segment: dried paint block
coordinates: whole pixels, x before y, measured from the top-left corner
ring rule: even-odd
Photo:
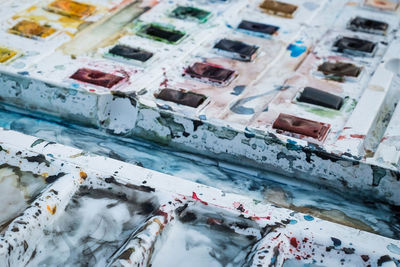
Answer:
[[[175,44],[179,42],[185,35],[185,33],[174,29],[171,27],[167,27],[155,24],[147,24],[142,27],[137,34],[140,36],[167,43],[170,44]]]
[[[291,4],[278,1],[270,0],[265,0],[260,6],[260,8],[264,10],[266,13],[283,17],[292,18],[294,15],[299,6]]]
[[[5,63],[10,60],[18,54],[18,52],[4,47],[0,47],[0,63]]]
[[[207,21],[211,14],[211,12],[197,8],[188,6],[179,6],[171,12],[171,16],[179,19],[190,20],[194,20],[203,23]]]
[[[91,15],[95,12],[96,8],[95,6],[87,4],[69,0],[56,0],[49,4],[46,9],[49,11],[70,17],[79,18],[79,19],[87,17]]]
[[[279,130],[293,133],[310,137],[314,138],[321,141],[325,138],[329,130],[330,126],[331,125],[315,121],[305,119],[286,114],[281,113],[275,121],[272,128]]]
[[[162,89],[161,91],[156,97],[161,100],[168,101],[187,106],[191,107],[196,108],[202,104],[204,102],[206,98],[204,95],[198,94],[191,92],[184,92],[172,89]]]
[[[149,52],[145,50],[124,45],[116,45],[105,54],[109,57],[120,57],[124,59],[130,60],[134,60],[142,62],[146,62],[148,60],[153,56],[153,53]]]
[[[318,71],[322,72],[325,75],[329,75],[341,77],[347,76],[350,77],[357,77],[360,75],[361,71],[361,67],[357,67],[356,65],[350,63],[342,62],[324,62],[324,63],[318,66]]]
[[[125,78],[116,75],[102,72],[103,71],[94,70],[86,68],[82,68],[78,70],[69,78],[79,81],[99,86],[108,88],[112,88],[113,86],[117,84]]]
[[[349,29],[354,31],[365,32],[374,34],[378,34],[385,35],[387,30],[389,26],[388,23],[383,22],[361,17],[355,17],[348,23],[348,27]]]
[[[365,5],[379,9],[390,11],[394,11],[398,8],[399,2],[395,0],[366,0],[364,1]]]
[[[343,103],[343,98],[333,94],[317,89],[310,87],[305,87],[299,98],[297,99],[299,102],[303,102],[320,106],[333,109],[338,110],[342,107]]]
[[[205,81],[221,84],[225,84],[230,81],[233,77],[235,72],[234,71],[210,64],[197,62],[192,65],[185,70],[185,73],[193,78],[196,78]]]
[[[279,29],[279,27],[267,24],[260,23],[244,20],[239,24],[238,29],[240,30],[259,35],[269,36],[275,34]]]
[[[56,32],[56,30],[50,26],[44,25],[43,26],[34,21],[22,20],[15,25],[11,28],[9,30],[10,33],[23,36],[29,38],[44,38],[48,37]]]
[[[213,47],[221,53],[231,58],[243,61],[250,61],[254,59],[255,58],[258,47],[253,45],[249,45],[243,42],[226,39],[222,39]]]
[[[373,55],[377,46],[377,44],[373,42],[366,40],[356,38],[346,37],[340,37],[334,44],[334,50],[341,53],[346,53],[356,55],[358,56],[363,55]]]

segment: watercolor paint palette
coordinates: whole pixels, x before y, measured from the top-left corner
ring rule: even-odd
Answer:
[[[118,136],[123,140],[142,138],[181,150],[264,170],[270,170],[330,188],[330,190],[365,196],[394,205],[400,206],[400,171],[399,126],[400,109],[398,105],[400,85],[398,78],[400,40],[396,30],[400,23],[396,2],[392,1],[305,1],[238,1],[133,1],[62,1],[39,2],[21,1],[18,5],[5,0],[0,23],[0,47],[4,47],[0,62],[0,101],[10,109],[17,108],[30,111],[32,116],[45,116],[87,126]]]
[[[81,150],[12,131],[0,129],[1,144],[0,159],[2,166],[0,178],[4,186],[12,180],[20,178],[36,196],[20,209],[18,215],[11,218],[0,234],[0,261],[9,266],[65,265],[70,266],[180,266],[190,264],[197,266],[268,266],[272,264],[279,266],[319,265],[324,266],[351,265],[355,266],[391,264],[399,264],[400,241],[314,218],[313,216],[268,204],[257,202],[251,197],[224,192],[218,189],[108,158],[86,153]],[[36,178],[42,182],[33,185]],[[47,181],[48,185],[43,187],[43,181]]]

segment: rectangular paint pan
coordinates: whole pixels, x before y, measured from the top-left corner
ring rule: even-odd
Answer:
[[[342,53],[348,54],[356,56],[373,56],[377,48],[377,43],[362,39],[350,37],[340,37],[335,41],[333,46],[333,50],[337,52]]]
[[[90,16],[95,12],[96,8],[95,6],[88,4],[78,2],[69,0],[58,0],[51,2],[46,8],[46,10],[65,16],[71,17],[73,18],[82,19]]]
[[[142,26],[141,28],[137,33],[139,36],[147,38],[166,43],[171,44],[176,44],[182,40],[185,35],[185,33],[181,31],[177,30],[176,30],[172,27],[168,27],[160,25],[153,23]]]
[[[185,70],[185,74],[191,77],[199,80],[205,82],[215,83],[219,85],[225,85],[229,83],[234,77],[235,71],[231,70],[218,66],[200,62],[196,62]]]
[[[269,14],[287,18],[293,18],[294,15],[298,8],[298,6],[296,5],[291,4],[283,2],[272,0],[265,0],[260,6],[260,8],[264,11]]]
[[[125,78],[123,77],[112,74],[103,72],[102,71],[85,68],[79,68],[74,74],[70,76],[70,78],[78,81],[87,83],[98,86],[107,88],[111,88],[122,81]]]
[[[278,117],[273,124],[273,128],[278,130],[278,133],[292,133],[313,138],[319,141],[324,140],[330,128],[330,125],[324,123],[301,118],[287,114],[281,113]]]
[[[121,44],[117,44],[111,48],[105,53],[104,52],[104,57],[117,61],[119,61],[125,63],[137,65],[141,65],[141,66],[146,63],[151,59],[152,59],[154,54],[153,53],[140,48],[133,47],[126,45]]]
[[[227,39],[222,39],[216,43],[213,48],[219,53],[230,58],[242,61],[251,61],[255,58],[257,53],[258,47],[254,45],[250,45],[240,41],[238,41]]]
[[[196,108],[203,104],[206,98],[206,96],[199,94],[198,94],[191,92],[185,92],[183,91],[166,88],[161,90],[156,97],[157,98],[166,101],[173,102],[177,104],[188,106],[194,108]]]
[[[8,32],[14,34],[33,39],[45,39],[49,37],[55,33],[56,31],[57,30],[48,25],[42,25],[36,22],[27,20],[23,20],[21,21],[20,21],[8,30]]]
[[[279,29],[279,27],[277,26],[261,23],[246,20],[242,20],[238,26],[238,30],[239,30],[246,33],[246,34],[269,38],[270,37],[276,33]]]
[[[178,6],[171,12],[170,16],[179,19],[186,20],[190,20],[202,23],[204,23],[208,20],[211,15],[211,12],[201,9],[193,7],[187,6]]]
[[[385,35],[387,31],[389,26],[388,23],[357,16],[349,21],[347,28],[353,31],[370,33],[372,34]]]
[[[0,45],[0,63],[5,64],[6,64],[14,60],[21,55],[18,51],[13,50],[6,47],[1,47]]]
[[[323,107],[338,110],[342,107],[344,101],[342,97],[311,87],[305,87],[298,98],[297,99],[298,101]]]

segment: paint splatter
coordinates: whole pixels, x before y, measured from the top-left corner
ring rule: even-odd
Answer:
[[[290,57],[298,57],[302,55],[303,53],[307,51],[307,47],[302,45],[292,44],[290,44],[287,48],[287,50],[291,51]]]
[[[304,218],[305,220],[309,221],[313,221],[314,219],[314,217],[309,215],[305,215]]]

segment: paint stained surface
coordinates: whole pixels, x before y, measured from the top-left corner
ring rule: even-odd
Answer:
[[[261,236],[260,229],[252,228],[250,224],[243,221],[235,221],[223,214],[210,212],[204,214],[195,209],[191,209],[185,211],[180,214],[178,220],[168,230],[167,228],[160,240],[155,244],[154,255],[151,262],[151,266],[158,267],[185,267],[189,262],[191,266],[210,266],[214,267],[225,266],[229,267],[238,266],[249,266],[251,261],[250,252],[253,246]]]
[[[28,172],[23,172],[16,168],[5,165],[1,165],[0,168],[0,231],[4,228],[8,222],[13,219],[28,207],[28,203],[32,201],[46,185],[45,179],[41,177]]]
[[[82,127],[55,123],[43,120],[26,117],[18,114],[0,110],[0,126],[12,130],[16,130],[48,140],[79,148],[92,153],[124,161],[167,174],[182,177],[188,180],[210,186],[216,186],[226,192],[250,196],[260,203],[270,203],[300,212],[305,212],[319,218],[393,238],[400,239],[400,229],[396,226],[400,224],[400,213],[393,207],[377,202],[373,203],[365,199],[344,194],[334,193],[313,184],[305,183],[299,180],[293,181],[289,180],[284,176],[267,172],[261,172],[257,174],[241,172],[234,169],[227,168],[215,161],[208,161],[199,157],[193,160],[193,156],[171,151],[163,147],[148,143],[142,140],[125,143],[112,136],[105,136],[99,133],[89,132]]]
[[[147,217],[158,208],[158,202],[152,195],[142,192],[133,190],[121,185],[112,183],[105,183],[101,185],[88,186],[84,185],[72,198],[64,211],[56,211],[63,214],[52,224],[47,227],[44,238],[40,241],[36,248],[36,253],[31,259],[28,266],[52,266],[56,265],[73,266],[105,266],[109,258],[117,251],[133,232],[145,222]]]
[[[373,266],[398,265],[400,259],[399,128],[400,123],[398,61],[400,16],[381,6],[394,1],[344,0],[268,0],[246,1],[235,0],[153,1],[116,0],[53,0],[38,2],[3,0],[4,6],[0,46],[5,48],[0,66],[0,189],[3,203],[13,203],[0,209],[0,261],[19,266]]]

